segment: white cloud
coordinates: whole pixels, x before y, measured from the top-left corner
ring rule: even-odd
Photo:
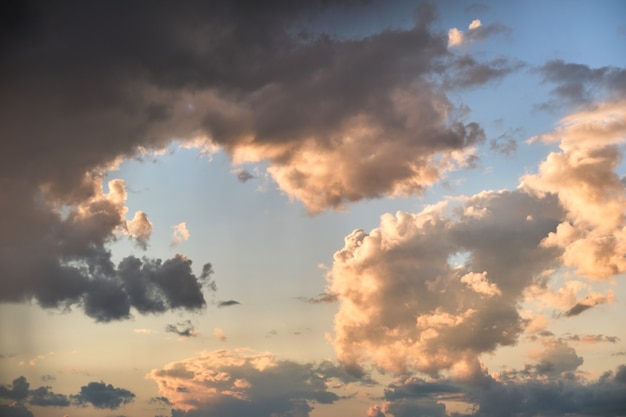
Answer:
[[[171,246],[175,246],[189,239],[190,234],[187,228],[186,222],[182,222],[172,227],[173,232],[172,233],[172,237]]]

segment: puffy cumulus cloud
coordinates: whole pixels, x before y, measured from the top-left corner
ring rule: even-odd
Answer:
[[[534,367],[535,371],[539,374],[544,374],[556,377],[575,371],[579,366],[583,364],[583,358],[577,355],[576,351],[565,342],[560,340],[547,339],[543,341],[544,346],[542,350],[531,355],[532,358],[536,360]]]
[[[197,357],[167,364],[161,369],[154,369],[147,376],[158,384],[160,395],[165,398],[172,404],[174,416],[190,416],[253,415],[261,417],[296,416],[308,416],[315,403],[329,404],[339,400],[339,396],[328,389],[331,384],[355,381],[339,367],[329,362],[323,362],[317,365],[308,363],[302,364],[287,360],[277,360],[271,354],[242,350],[222,351],[206,352]]]
[[[147,244],[151,234],[153,226],[151,222],[149,221],[146,213],[142,211],[137,211],[134,216],[132,220],[126,222],[127,229],[130,236],[134,237],[136,240],[138,245],[144,249],[147,249]]]
[[[352,372],[361,373],[363,363],[370,362],[380,369],[398,374],[413,371],[436,375],[441,371],[449,371],[454,377],[467,380],[481,378],[485,368],[477,357],[482,353],[494,351],[498,346],[514,344],[528,322],[517,311],[526,287],[534,284],[543,271],[555,263],[560,252],[554,248],[541,246],[542,241],[556,226],[564,214],[553,196],[539,197],[517,190],[512,192],[485,192],[469,198],[459,207],[450,207],[445,203],[429,207],[417,214],[399,212],[382,216],[380,226],[368,233],[358,229],[346,237],[344,248],[335,253],[333,266],[329,274],[329,291],[337,295],[340,305],[334,321],[335,336],[333,343],[339,359]],[[450,265],[455,254],[467,254],[467,261],[461,266]]]
[[[135,394],[123,388],[117,388],[110,384],[106,384],[103,382],[90,382],[87,386],[82,386],[79,394],[71,396],[72,401],[79,405],[85,405],[90,404],[96,408],[105,409],[116,409],[133,401],[135,397]]]
[[[194,325],[192,324],[190,320],[188,320],[181,322],[174,324],[176,325],[168,324],[164,330],[167,332],[176,334],[182,337],[194,337],[198,335]]]
[[[565,265],[577,268],[578,273],[592,279],[607,279],[626,270],[626,231],[625,227],[626,188],[616,169],[622,157],[620,145],[626,141],[626,101],[601,103],[591,108],[565,117],[554,132],[537,137],[541,141],[550,142],[558,141],[561,151],[552,153],[540,164],[538,173],[524,176],[521,186],[535,193],[556,195],[567,213],[566,219],[542,242],[545,247],[558,247],[564,250],[562,259]]]

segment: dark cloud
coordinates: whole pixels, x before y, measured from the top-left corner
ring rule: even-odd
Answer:
[[[12,384],[8,386],[0,386],[0,398],[4,398],[17,401],[21,401],[27,398],[29,393],[29,389],[30,385],[25,377],[21,376],[12,381]]]
[[[51,391],[49,386],[42,386],[30,392],[29,402],[31,405],[42,406],[52,406],[65,407],[70,405],[70,402],[67,396],[62,394],[57,394]]]
[[[45,213],[47,226],[21,243],[14,242],[0,246],[0,301],[18,301],[33,298],[44,308],[69,307],[74,304],[82,305],[86,314],[102,322],[129,318],[132,306],[141,313],[156,313],[178,308],[197,309],[205,305],[202,289],[215,290],[215,283],[210,279],[211,269],[210,263],[205,265],[202,274],[198,277],[192,273],[190,260],[180,255],[168,260],[128,257],[122,260],[117,267],[112,263],[110,251],[106,247],[107,243],[115,239],[115,230],[127,226],[124,218],[126,193],[123,181],[109,181],[107,194],[96,186],[93,196],[70,209],[64,217],[57,213],[41,211]]]
[[[312,304],[329,303],[333,303],[337,301],[337,297],[335,294],[327,293],[323,293],[316,297],[307,298],[305,297],[298,297],[298,299],[304,302]]]
[[[41,376],[42,381],[47,382],[48,382],[56,380],[56,377],[52,375],[46,374],[45,374]]]
[[[0,414],[4,417],[33,417],[33,414],[26,408],[22,405],[18,404],[14,404],[10,405],[0,404]]]
[[[453,70],[446,82],[449,87],[456,88],[464,88],[481,86],[493,81],[499,80],[525,66],[521,63],[503,58],[499,58],[486,62],[477,61],[474,57],[466,54],[455,58],[452,66]]]
[[[116,409],[123,405],[127,404],[133,401],[135,397],[135,394],[123,388],[115,388],[113,385],[102,382],[90,382],[87,386],[82,386],[79,394],[70,396],[72,401],[79,405],[85,405],[90,404],[97,408],[106,409]]]
[[[593,307],[592,305],[588,305],[580,303],[578,303],[564,313],[565,317],[570,317],[578,315],[587,310]]]
[[[149,400],[150,403],[154,404],[158,404],[167,406],[171,406],[171,402],[165,397],[161,396],[157,397],[154,397]]]
[[[615,372],[605,372],[596,382],[590,382],[572,375],[564,379],[556,379],[543,377],[535,378],[527,372],[515,372],[513,378],[497,379],[486,377],[484,386],[476,386],[443,380],[427,381],[411,378],[390,385],[385,391],[385,403],[381,406],[372,407],[372,416],[381,417],[389,413],[395,416],[427,415],[432,416],[478,417],[549,416],[614,416],[623,415],[626,411],[626,404],[623,399],[626,394],[626,366],[620,365]],[[467,410],[472,410],[465,413],[446,413],[445,404],[441,401],[447,399],[467,403]]]
[[[229,306],[240,305],[241,303],[235,300],[224,300],[226,301],[222,301],[218,302],[218,308],[227,307]]]
[[[617,373],[607,372],[596,382],[587,384],[578,379],[550,380],[545,381],[533,380],[525,382],[507,383],[493,383],[488,389],[472,392],[467,396],[478,404],[477,412],[466,416],[487,417],[527,416],[550,415],[597,416],[616,416],[626,414],[626,404],[623,400],[626,395],[626,385],[620,380],[624,367],[619,366]]]
[[[166,332],[174,333],[182,337],[192,337],[197,335],[194,327],[190,320],[188,320],[181,322],[177,323],[174,325],[168,324],[165,329]]]
[[[562,60],[550,60],[537,70],[545,82],[557,85],[551,92],[558,100],[544,103],[540,107],[547,108],[559,107],[563,103],[578,107],[591,104],[593,100],[606,97],[619,98],[626,94],[626,68],[606,67],[592,68],[586,65],[574,63],[567,63]]]
[[[242,169],[237,172],[237,178],[240,182],[244,183],[256,177],[248,171],[244,169]]]
[[[568,341],[580,342],[587,343],[598,343],[602,342],[615,343],[621,340],[615,336],[607,336],[599,334],[567,334],[564,336],[559,338],[559,340]]]
[[[66,395],[54,393],[49,386],[42,386],[30,391],[30,383],[23,375],[13,380],[11,386],[0,386],[0,398],[3,398],[15,401],[17,405],[6,409],[6,415],[13,415],[12,413],[18,413],[14,415],[21,415],[29,411],[22,407],[25,402],[31,405],[46,407],[48,406],[65,407],[70,405],[70,401]],[[5,413],[0,413],[3,417]]]

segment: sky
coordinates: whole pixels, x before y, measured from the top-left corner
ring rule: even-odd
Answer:
[[[619,1],[317,1],[302,2],[32,1],[3,2],[0,28],[0,417],[177,417],[387,417],[626,416],[626,166],[622,160],[626,142],[626,3]]]

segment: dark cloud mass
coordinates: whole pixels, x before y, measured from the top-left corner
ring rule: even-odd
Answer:
[[[173,139],[210,141],[230,154],[235,163],[269,161],[268,172],[287,194],[302,201],[311,214],[366,198],[418,194],[451,170],[470,165],[474,159],[472,146],[485,140],[483,130],[478,124],[448,117],[454,107],[431,75],[444,71],[450,59],[445,34],[432,33],[428,27],[435,15],[434,5],[423,5],[416,11],[414,28],[389,30],[359,38],[343,39],[305,29],[297,36],[293,28],[305,26],[306,19],[339,5],[362,9],[361,2],[272,2],[254,7],[245,2],[188,2],[176,6],[164,1],[137,1],[121,6],[114,2],[64,2],[60,4],[34,0],[8,7],[1,33],[0,108],[4,120],[0,125],[0,300],[18,302],[34,298],[42,307],[53,308],[82,303],[87,314],[100,321],[128,318],[131,306],[141,313],[161,312],[173,308],[196,308],[204,304],[199,281],[189,270],[190,261],[180,257],[165,261],[128,257],[115,267],[105,246],[125,233],[145,250],[152,227],[146,213],[139,211],[129,220],[123,181],[114,180],[105,194],[102,179],[110,165],[150,149],[160,149]],[[510,66],[505,61],[482,64],[473,60],[464,84],[476,85],[509,72]],[[484,28],[485,36],[499,28]],[[241,170],[239,180],[250,178]]]
[[[133,401],[135,394],[123,388],[116,388],[112,385],[101,382],[90,382],[87,386],[82,386],[79,394],[70,396],[71,398],[77,405],[85,405],[90,404],[97,408],[106,409],[116,409],[123,405],[127,404]]]
[[[436,381],[426,381],[415,378],[410,378],[390,385],[385,391],[385,403],[369,408],[372,417],[382,417],[389,413],[396,417],[405,417],[417,415],[466,417],[563,416],[581,417],[602,416],[618,416],[626,414],[626,404],[623,400],[626,394],[626,366],[622,365],[614,372],[605,372],[596,382],[588,382],[575,376],[562,380],[541,378],[502,380],[497,380],[490,377],[479,387],[446,380]],[[440,400],[451,399],[468,403],[468,413],[446,413],[445,403]]]

